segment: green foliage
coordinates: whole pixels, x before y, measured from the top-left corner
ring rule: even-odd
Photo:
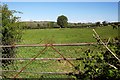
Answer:
[[[13,10],[9,10],[7,5],[5,4],[3,4],[2,7],[2,12],[1,10],[2,14],[2,45],[13,45],[20,41],[22,33],[21,29],[22,30],[21,24],[19,22],[19,18],[21,17],[18,17],[14,16],[14,13],[20,13],[20,12]],[[3,53],[2,51],[3,57],[8,57],[6,58],[11,57],[15,57],[15,48],[3,48]],[[3,61],[3,63],[7,63],[9,61]]]
[[[16,44],[14,43],[17,42],[20,40],[21,36],[21,30],[22,28],[20,23],[19,22],[19,18],[21,17],[17,17],[12,14],[17,13],[17,11],[12,10],[12,11],[8,9],[7,5],[5,3],[2,7],[2,36],[3,34],[2,41],[4,45]]]
[[[66,16],[62,15],[60,16],[58,16],[57,20],[57,24],[62,28],[67,27],[68,21],[67,23],[68,20]]]
[[[98,79],[103,80],[103,79],[108,80],[113,79],[115,80],[120,78],[120,62],[107,50],[101,45],[98,45],[97,47],[99,51],[96,52],[91,50],[91,49],[86,50],[84,55],[86,56],[84,60],[83,61],[84,65],[84,69],[85,69],[84,73],[78,76],[83,76],[79,78],[84,79],[90,79],[94,80]],[[116,39],[115,37],[115,40],[110,42],[108,45],[111,50],[115,53],[116,53],[116,54],[120,59],[120,53],[119,55],[120,51],[120,43],[118,42],[118,38]],[[89,60],[86,59],[89,58]]]
[[[53,28],[54,27],[54,23],[56,22],[48,22],[48,26],[47,24],[48,28]]]
[[[59,28],[59,24],[58,26],[57,22],[51,21],[22,21],[24,22],[20,22],[24,25],[24,28],[29,29],[46,29]],[[108,23],[105,21],[103,21],[101,25],[100,22],[96,22],[99,24],[93,23],[88,22],[90,23],[67,23],[67,26],[65,27],[70,28],[96,28],[100,26],[103,27],[110,26],[111,24],[111,26],[115,23]],[[117,22],[114,24],[119,24]],[[116,28],[117,28],[117,27],[116,26]]]
[[[100,26],[101,23],[100,22],[96,22],[96,26]]]
[[[48,21],[30,21],[26,22],[24,21],[22,22],[21,22],[24,26],[25,29],[46,29],[47,28],[48,29],[57,27],[58,29],[59,27],[56,22]]]
[[[108,25],[107,21],[104,21],[102,22],[103,26],[107,26]]]

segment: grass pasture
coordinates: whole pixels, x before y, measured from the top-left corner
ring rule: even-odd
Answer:
[[[23,42],[22,40],[21,44],[33,44],[48,43],[71,43],[86,42],[95,42],[95,40],[92,36],[93,32],[92,29],[94,28],[77,28],[69,29],[71,28],[67,28],[63,29],[35,29],[25,30],[23,34],[23,38],[22,36]],[[102,38],[107,38],[111,37],[112,38],[118,35],[117,30],[118,29],[114,29],[114,31],[111,26],[107,26],[105,27],[99,27],[95,28],[95,29],[101,37]]]
[[[93,33],[92,28],[78,28],[72,29],[67,28],[63,29],[38,29],[24,30],[23,36],[22,38],[22,42],[18,43],[19,44],[35,44],[58,43],[72,43],[89,42],[96,42],[92,35]],[[59,62],[55,60],[50,60],[46,61],[35,61],[30,64],[24,71],[41,72],[69,72],[74,71],[74,69],[68,62],[64,61]],[[84,57],[83,55],[85,50],[86,50],[89,48],[95,50],[95,46],[68,46],[64,47],[56,47],[57,50],[67,58],[77,58]],[[18,51],[17,56],[17,57],[22,58],[32,58],[37,54],[44,48],[42,47],[21,47],[16,51]],[[95,29],[102,39],[106,39],[116,37],[118,34],[116,29],[113,30],[111,26],[107,26],[105,27],[99,27],[95,28]],[[55,51],[50,48],[48,48],[42,55],[41,53],[39,57],[38,55],[38,58],[61,58],[61,56],[55,52]],[[15,70],[19,70],[28,63],[28,60],[22,62],[18,61],[14,62],[16,63],[14,66],[16,67],[12,67],[13,65],[9,65],[9,69]],[[18,76],[21,77],[34,78],[34,77],[38,78],[44,76],[40,74],[24,73],[26,74],[22,73]],[[71,61],[73,64],[77,66],[79,64],[82,71],[84,71],[82,61]],[[9,75],[10,77],[14,76],[15,73],[9,73],[11,75]],[[9,74],[7,73],[6,73],[7,76]],[[62,76],[62,75],[60,76],[65,77],[67,76]]]

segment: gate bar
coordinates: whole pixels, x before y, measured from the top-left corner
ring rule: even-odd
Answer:
[[[67,43],[69,44],[65,43],[67,44],[25,44],[11,45],[0,45],[0,47],[38,47],[51,46],[51,45],[54,46],[78,46],[91,45],[96,45],[98,43]]]

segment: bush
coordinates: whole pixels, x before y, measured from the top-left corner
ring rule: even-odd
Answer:
[[[19,22],[19,18],[21,17],[17,17],[12,14],[17,13],[21,13],[14,10],[9,10],[7,5],[5,4],[4,4],[0,6],[2,6],[2,45],[14,45],[15,43],[20,41],[22,34],[22,28],[20,23]],[[10,58],[13,57],[11,58],[15,57],[15,52],[16,54],[15,47],[9,47],[11,48],[5,47],[5,48],[1,48],[3,49],[2,53],[2,57],[5,58]],[[6,65],[12,62],[11,60],[2,60],[3,65],[5,65],[6,63]]]

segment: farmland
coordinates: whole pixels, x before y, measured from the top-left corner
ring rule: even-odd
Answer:
[[[42,44],[55,43],[53,44],[58,43],[74,43],[89,42],[96,42],[96,41],[93,37],[92,35],[93,33],[92,29],[94,28],[88,28],[72,29],[67,28],[65,29],[39,29],[25,30],[23,35],[21,43],[17,43],[20,44]],[[101,37],[102,39],[106,39],[115,37],[119,34],[118,33],[117,29],[113,30],[111,26],[106,26],[108,27],[98,27],[95,29]],[[24,55],[21,57],[26,57],[30,56],[29,57],[33,55],[35,55],[36,51],[38,52],[39,51],[38,47],[35,47],[33,50],[33,47],[29,47],[31,48],[25,48],[27,49],[23,48],[19,49],[19,51],[20,55]],[[65,52],[63,51],[67,49],[69,50],[73,50],[73,51],[75,50],[71,48],[75,48],[75,46],[73,47],[65,47],[67,48],[63,47],[65,48],[61,47],[57,47],[64,50],[61,51]],[[84,48],[87,49],[87,47],[83,46],[82,46],[83,50]],[[32,55],[27,55],[27,53],[31,54]],[[72,55],[70,56],[70,53],[69,55],[70,57],[73,57]],[[67,52],[66,55],[68,55],[68,54]],[[54,58],[53,54],[51,57],[53,56]],[[70,52],[73,53],[75,52]],[[47,58],[47,53],[46,56]],[[49,52],[50,54],[50,51]]]
[[[87,42],[95,42],[95,40],[92,35],[93,33],[92,29],[94,28],[76,28],[72,29],[68,28],[62,29],[57,28],[59,29],[35,29],[25,30],[23,34],[22,41],[20,44],[34,44],[47,43],[51,42],[52,43],[72,43]],[[95,29],[101,37],[102,38],[107,38],[107,40],[110,36],[112,38],[118,35],[118,33],[117,29],[115,29],[113,30],[111,26],[108,26],[104,27],[99,27],[95,28]]]
[[[118,35],[120,28],[120,23],[116,15],[118,12],[118,2],[114,3],[100,3],[81,3],[75,2],[71,3],[67,2],[63,3],[59,2],[46,3],[42,2],[38,3],[28,3],[30,2],[24,3],[23,2],[17,3],[10,3],[6,2],[1,5],[1,25],[0,23],[1,29],[1,36],[0,34],[1,40],[0,46],[1,54],[1,68],[0,72],[1,72],[0,78],[5,79],[24,79],[29,78],[34,80],[38,79],[47,80],[62,80],[71,80],[72,77],[76,80],[116,80],[120,79],[120,35]]]
[[[92,28],[78,28],[72,29],[68,28],[65,28],[61,29],[34,29],[24,30],[23,32],[22,41],[19,43],[17,44],[39,44],[56,43],[73,43],[90,42],[96,42],[92,35],[93,33]],[[45,61],[37,61],[37,60],[35,61],[27,67],[24,71],[29,71],[34,72],[32,73],[21,73],[19,76],[20,77],[26,77],[31,78],[35,77],[37,78],[42,76],[44,75],[38,74],[32,74],[36,72],[70,72],[74,70],[74,69],[68,62],[64,61],[59,62],[55,60]],[[84,57],[84,51],[90,48],[91,49],[95,51],[96,51],[95,46],[75,46],[71,47],[69,46],[67,47],[56,47],[56,48],[64,57],[69,58],[80,58]],[[16,56],[19,58],[32,58],[37,54],[44,48],[42,47],[21,47],[16,50],[18,51]],[[116,37],[117,35],[117,29],[112,29],[112,27],[110,26],[106,26],[104,27],[98,27],[94,29],[98,32],[98,33],[102,39],[106,39]],[[42,55],[41,53],[39,57],[38,55],[38,58],[61,58],[61,56],[55,52],[55,51],[50,48],[48,48]],[[14,66],[15,67],[10,67],[14,65],[9,65],[9,69],[14,70],[14,69],[19,70],[28,63],[29,60],[19,62],[21,61],[18,60]],[[82,61],[71,61],[73,64],[77,66],[79,63],[80,65],[80,70],[83,71],[84,71],[84,67],[83,69],[84,63],[83,65]],[[11,73],[5,73],[9,75],[9,77],[13,77],[16,73],[14,71],[11,75]],[[67,77],[65,76],[63,76],[63,77]],[[57,77],[59,77],[58,75]]]

